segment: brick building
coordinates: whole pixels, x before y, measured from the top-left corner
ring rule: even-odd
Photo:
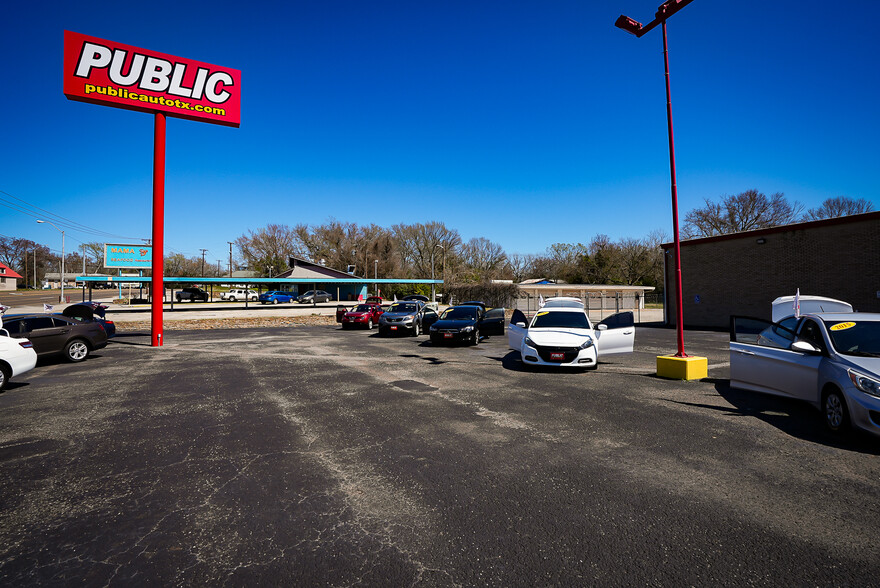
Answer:
[[[880,211],[838,218],[808,222],[727,235],[681,241],[683,309],[684,323],[686,327],[728,327],[730,315],[745,315],[771,319],[771,301],[779,296],[794,295],[798,288],[802,295],[820,295],[847,301],[858,311],[880,312]],[[674,260],[674,243],[663,244],[665,264],[665,323],[674,326],[676,315]]]

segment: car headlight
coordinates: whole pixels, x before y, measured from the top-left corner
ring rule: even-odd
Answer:
[[[854,385],[860,390],[873,396],[880,397],[880,382],[876,379],[852,370],[848,370],[848,373]]]
[[[578,347],[581,349],[586,349],[593,346],[594,343],[592,338],[588,336],[587,335],[586,341]]]
[[[471,326],[466,326],[464,327],[463,327],[459,330],[462,332],[468,333],[473,331],[475,327]]]
[[[414,320],[415,319],[415,315],[412,315],[404,317],[404,321],[406,322],[410,322]]]
[[[431,331],[429,332],[436,332],[438,330],[436,326],[435,325],[431,325],[429,330]]]
[[[527,335],[524,340],[525,345],[535,348],[537,347],[533,340],[531,340]]]

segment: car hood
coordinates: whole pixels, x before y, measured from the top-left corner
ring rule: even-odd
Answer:
[[[871,375],[880,379],[880,358],[870,357],[860,357],[847,355],[845,356],[839,356],[843,359],[844,363],[860,371],[866,372],[866,375]]]
[[[372,313],[368,312],[357,312],[351,311],[345,313],[344,316],[350,318],[359,318],[364,317]]]
[[[386,312],[381,315],[385,318],[401,318],[405,317],[412,316],[417,313],[413,312]]]
[[[543,329],[537,330],[531,329],[527,331],[527,336],[538,345],[545,346],[570,347],[577,347],[583,344],[587,337],[593,337],[592,331],[584,329]]]
[[[474,320],[439,320],[435,322],[434,321],[433,326],[438,329],[460,329],[464,327],[470,326],[474,326],[477,322]]]

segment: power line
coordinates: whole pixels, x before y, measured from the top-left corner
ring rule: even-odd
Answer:
[[[0,194],[4,195],[9,198],[0,197],[0,205],[37,219],[46,218],[67,229],[96,236],[100,236],[121,239],[134,239],[141,240],[140,238],[120,235],[115,234],[88,226],[31,204],[26,201],[0,189]],[[18,202],[9,200],[10,198]]]

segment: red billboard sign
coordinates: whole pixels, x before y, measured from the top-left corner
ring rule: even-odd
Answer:
[[[240,105],[241,71],[143,49],[65,30],[64,39],[64,93],[69,99],[146,112],[162,112],[169,116],[236,127],[240,126]]]

